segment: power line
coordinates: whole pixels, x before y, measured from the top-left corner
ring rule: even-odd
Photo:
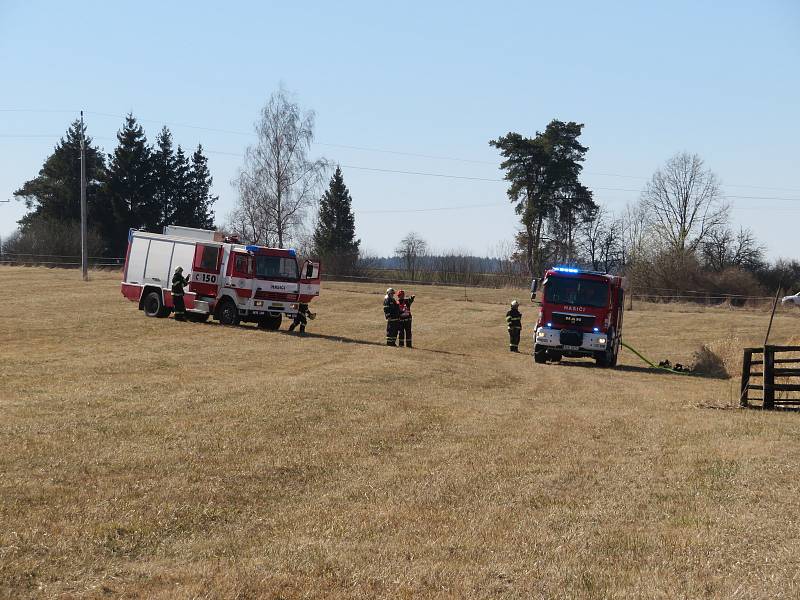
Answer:
[[[355,213],[360,214],[379,214],[402,213],[418,213],[429,212],[446,211],[465,210],[469,209],[491,207],[508,206],[509,203],[505,202],[503,203],[494,203],[467,205],[444,207],[438,207],[415,209],[397,209],[375,210],[356,210]]]
[[[355,150],[360,151],[450,161],[498,166],[499,162],[448,156],[419,153],[352,145],[318,142],[313,142],[314,145]],[[231,129],[211,127],[153,119],[141,118],[137,117],[136,120],[145,123],[151,123],[160,124],[175,128],[182,128],[249,137],[255,137],[255,133]],[[735,187],[798,192],[800,188],[761,186],[749,184],[724,184],[723,187]],[[57,109],[32,109],[4,108],[0,112],[63,113],[75,113],[80,112]],[[642,180],[649,180],[650,177],[595,171],[582,171],[587,175],[603,176]],[[96,111],[83,111],[88,115],[119,119],[125,119],[127,115]],[[49,137],[60,138],[61,136],[51,136],[44,134],[0,134],[0,137],[15,137],[24,138]],[[212,152],[208,153],[235,156],[241,156],[241,154],[218,151]],[[456,179],[491,180],[487,178],[474,178],[458,176],[449,176]],[[594,186],[593,189],[606,189],[620,191],[641,191],[618,188],[603,188]],[[418,173],[422,175],[444,177],[445,175],[438,174]],[[379,171],[379,169],[373,169],[349,166],[352,168]],[[752,197],[752,199],[774,199],[770,197]],[[747,196],[730,196],[728,197],[748,198]],[[419,174],[412,172],[404,172],[408,174]],[[113,139],[96,137],[95,139]],[[395,172],[390,169],[385,172]]]
[[[341,164],[342,167],[349,169],[380,173],[429,177],[459,180],[495,183],[508,183],[504,178],[491,178],[457,175],[444,173],[390,169],[357,165]],[[790,198],[774,196],[758,196],[725,194],[721,197],[726,199],[761,200],[770,200],[794,202],[800,202],[800,198]],[[642,189],[605,186],[591,186],[590,190],[640,193]],[[228,152],[205,149],[208,154],[215,154],[240,157],[245,156],[240,153]],[[1,138],[7,134],[0,134]],[[29,134],[38,136],[40,134]]]
[[[366,167],[342,164],[341,166],[345,168],[375,172],[410,175],[455,179],[466,180],[490,182],[504,182],[504,179],[486,178],[437,173],[410,171],[399,170],[379,168]]]

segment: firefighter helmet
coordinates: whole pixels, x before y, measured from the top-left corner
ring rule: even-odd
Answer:
[[[399,290],[397,293],[398,297],[404,297],[405,295],[405,294],[404,290]]]
[[[511,303],[512,308],[513,307],[517,307],[519,304],[517,300],[513,300]]]
[[[387,295],[393,295],[395,292],[395,290],[391,287],[387,289],[386,292]]]
[[[182,266],[178,266],[177,268],[176,266],[175,272],[178,273],[182,272],[183,270]]]

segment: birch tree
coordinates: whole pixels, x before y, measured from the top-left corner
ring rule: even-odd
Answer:
[[[305,219],[308,208],[313,205],[327,169],[327,162],[322,158],[311,159],[308,155],[314,135],[314,111],[302,111],[283,87],[273,93],[261,111],[259,120],[255,124],[257,142],[246,149],[244,163],[234,183],[238,189],[239,201],[230,219],[232,228],[245,227],[246,231],[236,231],[251,242],[284,247],[293,240]]]

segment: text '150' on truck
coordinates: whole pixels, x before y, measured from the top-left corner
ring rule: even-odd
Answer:
[[[300,303],[307,304],[320,294],[320,264],[307,260],[300,266],[294,249],[282,249],[240,244],[236,238],[224,238],[220,232],[172,226],[165,228],[164,234],[149,233],[135,230],[130,230],[121,291],[124,296],[135,303],[149,317],[167,317],[174,308],[170,283],[175,269],[180,266],[189,282],[184,298],[187,318],[194,321],[204,321],[211,317],[226,325],[237,325],[241,322],[252,322],[265,329],[278,329],[284,315],[293,319]]]
[[[565,267],[556,267],[546,271],[541,284],[540,303],[541,307],[534,334],[534,358],[536,363],[557,362],[563,357],[593,357],[599,367],[612,367],[616,365],[622,336],[624,301],[626,283],[624,278],[604,273]],[[531,288],[531,300],[535,300],[539,281],[534,279]]]

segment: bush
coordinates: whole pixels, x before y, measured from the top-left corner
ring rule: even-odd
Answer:
[[[81,247],[80,223],[68,221],[63,222],[59,221],[37,220],[26,224],[24,228],[15,232],[4,241],[2,251],[10,258],[32,262],[63,263],[75,263],[80,261]],[[102,254],[103,248],[100,236],[91,229],[88,233],[88,255],[93,256],[98,256]]]

